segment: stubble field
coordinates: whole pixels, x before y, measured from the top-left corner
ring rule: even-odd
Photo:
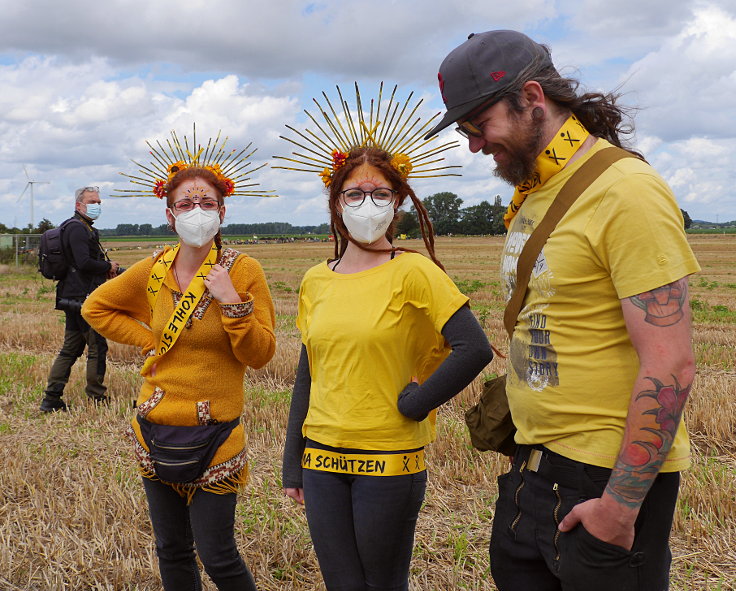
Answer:
[[[48,416],[37,411],[48,371],[63,338],[63,314],[53,310],[53,285],[30,268],[0,267],[0,546],[0,590],[148,590],[161,589],[143,490],[128,446],[121,435],[133,412],[131,405],[140,383],[140,355],[130,347],[111,343],[107,381],[112,403],[101,409],[88,404],[83,393],[83,359],[75,366],[65,397],[72,410]],[[736,590],[736,309],[736,236],[701,235],[689,237],[703,270],[689,281],[695,320],[694,341],[698,370],[686,415],[694,450],[693,467],[684,474],[672,538],[673,562],[671,590]],[[265,369],[247,372],[244,421],[249,440],[251,479],[237,506],[237,540],[261,590],[323,590],[302,509],[281,494],[280,455],[300,338],[294,324],[298,286],[306,268],[332,255],[331,243],[296,243],[237,246],[263,264],[277,309],[277,353]],[[496,477],[506,469],[506,462],[496,455],[472,450],[461,415],[478,397],[480,378],[440,411],[438,438],[427,450],[430,480],[417,531],[411,578],[413,590],[495,589],[488,571],[488,542],[496,492]],[[453,279],[471,299],[473,309],[495,346],[507,350],[501,319],[502,306],[497,279],[501,238],[439,238],[436,251]],[[150,253],[150,243],[139,249],[133,243],[111,254],[125,266]],[[483,374],[503,371],[503,360],[494,359]],[[406,241],[407,246],[419,249],[420,241]]]

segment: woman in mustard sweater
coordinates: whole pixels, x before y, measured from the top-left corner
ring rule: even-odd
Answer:
[[[95,290],[84,303],[82,315],[99,333],[112,340],[140,347],[147,357],[141,373],[145,378],[137,400],[137,411],[128,432],[142,475],[154,531],[161,575],[166,591],[201,590],[200,576],[195,557],[195,548],[208,574],[220,590],[255,590],[251,573],[240,556],[234,537],[234,520],[237,491],[248,480],[244,430],[240,420],[244,405],[243,383],[246,366],[258,368],[266,364],[275,352],[274,309],[262,268],[256,260],[220,245],[219,228],[225,213],[224,196],[233,193],[232,181],[215,168],[191,166],[169,166],[170,179],[153,191],[167,199],[166,219],[181,239],[177,245],[131,266],[126,272]]]

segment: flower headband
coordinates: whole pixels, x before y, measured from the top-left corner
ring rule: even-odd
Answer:
[[[423,135],[439,112],[422,125],[420,116],[415,116],[422,100],[410,107],[413,92],[402,102],[395,99],[397,85],[393,88],[387,105],[383,105],[383,82],[380,86],[377,99],[371,99],[368,114],[364,111],[358,84],[355,82],[356,107],[354,115],[340,89],[336,87],[342,114],[338,114],[328,96],[323,92],[326,106],[322,106],[317,99],[313,99],[323,120],[323,125],[312,114],[305,110],[306,115],[316,125],[318,133],[306,128],[303,133],[288,125],[286,127],[303,139],[303,143],[288,137],[280,137],[309,153],[292,152],[293,157],[277,156],[273,158],[295,163],[303,167],[273,166],[282,169],[318,173],[325,186],[329,187],[336,171],[343,166],[353,148],[375,147],[388,153],[391,157],[391,164],[403,178],[428,178],[442,176],[461,176],[452,172],[437,172],[457,168],[461,166],[432,166],[445,158],[434,158],[444,151],[460,146],[454,141],[437,146],[428,146],[437,136],[424,140]]]
[[[193,125],[191,148],[186,136],[180,141],[175,131],[171,130],[171,139],[167,139],[165,147],[160,141],[156,141],[156,147],[146,140],[152,159],[148,166],[133,161],[139,168],[140,176],[135,176],[120,172],[120,174],[129,178],[132,184],[144,186],[148,189],[117,189],[113,197],[123,197],[154,196],[162,199],[167,195],[166,186],[178,172],[193,166],[208,170],[214,174],[222,188],[224,197],[233,195],[246,196],[277,197],[274,191],[256,190],[247,189],[258,185],[258,183],[243,184],[249,180],[252,173],[266,166],[266,163],[254,168],[249,160],[256,150],[245,153],[251,148],[252,142],[237,153],[235,149],[226,152],[227,137],[220,139],[220,131],[214,140],[209,139],[205,148],[198,144],[196,138],[196,125]]]

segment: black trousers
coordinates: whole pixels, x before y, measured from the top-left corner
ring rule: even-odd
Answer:
[[[611,470],[574,461],[536,445],[543,453],[537,472],[526,469],[532,446],[518,446],[511,471],[498,478],[499,493],[493,522],[490,549],[491,572],[499,591],[664,591],[668,590],[671,555],[668,543],[679,485],[679,473],[659,473],[644,501],[635,525],[635,540],[631,551],[596,539],[580,525],[568,533],[560,533],[557,528],[561,520],[576,504],[603,495]]]
[[[190,504],[169,486],[160,482],[143,478],[156,544],[156,549],[164,591],[199,591],[203,588],[195,555],[195,547],[207,573],[220,591],[255,591],[256,587],[252,575],[240,555],[234,536],[234,524],[237,495],[233,493],[221,495],[200,490],[195,493]]]
[[[65,310],[66,315],[64,341],[60,350],[51,367],[45,392],[46,397],[58,399],[62,396],[74,364],[87,347],[86,382],[85,391],[88,397],[94,399],[103,399],[107,389],[103,383],[106,371],[106,358],[108,347],[105,338],[92,329],[82,317],[80,312]]]

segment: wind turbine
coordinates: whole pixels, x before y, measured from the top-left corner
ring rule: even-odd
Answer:
[[[30,217],[31,231],[34,227],[34,211],[33,192],[33,188],[34,184],[49,184],[49,181],[36,181],[32,180],[28,174],[26,167],[24,165],[23,169],[27,178],[27,182],[25,187],[18,199],[17,202],[20,202],[27,190],[30,188]]]

